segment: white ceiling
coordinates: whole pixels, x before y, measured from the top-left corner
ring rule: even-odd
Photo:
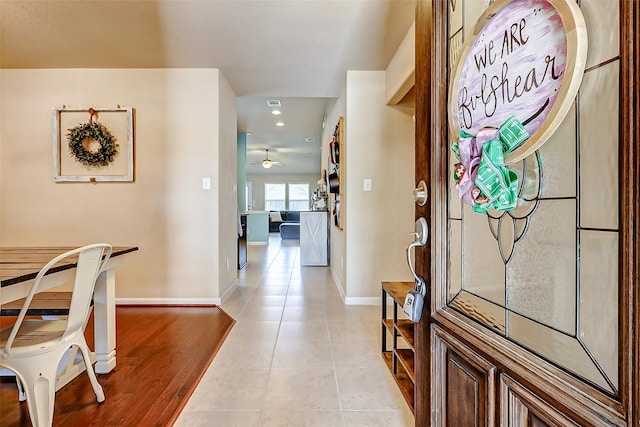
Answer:
[[[323,117],[329,103],[333,102],[333,98],[275,97],[238,97],[238,128],[240,132],[247,132],[247,174],[314,174],[320,177],[320,159],[322,143],[321,137]],[[261,161],[265,159],[265,149],[269,149],[269,159],[285,164],[281,167],[275,166],[270,169],[265,169],[260,166]],[[279,100],[282,106],[277,108],[269,108],[267,100]],[[285,126],[279,127],[274,124],[279,121],[283,122]],[[282,113],[276,116],[270,112],[277,110]],[[311,137],[313,141],[306,140]]]
[[[238,131],[248,131],[248,163],[264,158],[263,148],[270,147],[270,157],[287,165],[269,173],[303,173],[290,167],[310,161],[316,170],[319,165],[319,140],[313,147],[303,141],[308,137],[320,138],[323,111],[328,99],[340,96],[347,70],[384,70],[414,19],[416,0],[84,0],[0,0],[0,68],[220,68],[238,96]],[[267,99],[281,99],[283,128],[273,129],[273,118],[266,104]],[[293,147],[299,145],[299,156],[295,157]],[[297,98],[315,98],[306,103]]]

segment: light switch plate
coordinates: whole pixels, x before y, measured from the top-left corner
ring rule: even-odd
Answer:
[[[205,190],[210,190],[211,188],[211,178],[209,177],[203,177],[202,180],[202,189]]]
[[[368,178],[365,178],[363,184],[363,188],[365,192],[369,192],[372,191],[372,180]]]

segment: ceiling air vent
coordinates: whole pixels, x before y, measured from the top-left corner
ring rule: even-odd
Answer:
[[[308,143],[312,143],[315,142],[316,139],[312,137],[309,137],[304,140]]]
[[[269,107],[281,107],[281,102],[278,100],[267,100],[267,103]]]

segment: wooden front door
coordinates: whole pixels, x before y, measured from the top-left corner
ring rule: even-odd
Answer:
[[[640,425],[640,289],[638,282],[639,141],[638,98],[638,25],[640,2],[633,0],[579,0],[589,36],[587,63],[580,90],[564,122],[546,144],[512,168],[520,177],[519,205],[513,213],[474,213],[459,201],[452,176],[454,160],[450,147],[456,137],[449,134],[447,119],[449,77],[458,51],[490,0],[418,0],[416,18],[416,182],[426,180],[429,197],[426,206],[416,208],[416,218],[425,216],[431,229],[428,244],[416,252],[416,269],[431,287],[424,314],[416,329],[416,426],[465,426]]]

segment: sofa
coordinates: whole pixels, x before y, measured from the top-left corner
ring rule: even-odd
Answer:
[[[271,211],[269,217],[269,233],[280,233],[282,239],[299,239],[299,235],[300,211]],[[286,224],[284,228],[280,226]]]
[[[285,222],[280,225],[280,235],[282,240],[300,240],[300,224],[291,222],[289,223]]]

